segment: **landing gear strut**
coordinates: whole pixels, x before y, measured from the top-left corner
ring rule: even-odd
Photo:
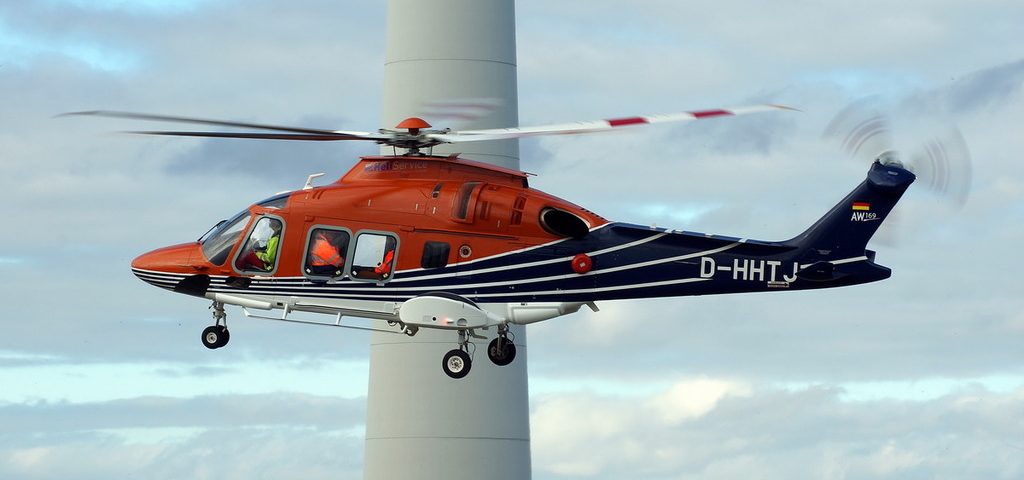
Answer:
[[[214,301],[210,308],[211,309],[215,324],[204,329],[201,338],[203,345],[210,349],[217,349],[226,345],[230,339],[230,335],[226,323],[227,316],[222,302]]]
[[[489,359],[496,365],[501,366],[505,366],[511,363],[514,359],[516,355],[516,348],[514,342],[514,335],[512,339],[508,338],[509,332],[507,324],[498,326],[498,336],[490,342],[487,350]]]
[[[468,332],[465,330],[459,330],[459,348],[451,350],[444,355],[442,362],[442,369],[450,378],[459,379],[465,377],[471,369],[472,363],[471,357],[468,351],[469,342],[468,337]]]
[[[471,369],[472,361],[469,349],[471,344],[469,340],[469,336],[482,339],[487,337],[477,336],[470,330],[459,330],[459,348],[451,350],[444,355],[442,362],[442,369],[449,377],[457,379],[465,377]],[[514,342],[514,335],[511,336],[507,325],[499,325],[497,338],[493,339],[488,346],[488,358],[495,364],[499,366],[509,365],[516,357],[516,348]]]

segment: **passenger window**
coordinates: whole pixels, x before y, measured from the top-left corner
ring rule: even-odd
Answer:
[[[423,253],[421,260],[421,267],[426,269],[429,268],[439,268],[447,265],[450,252],[450,244],[443,242],[437,242],[429,241],[425,243]]]
[[[352,262],[351,275],[356,279],[385,280],[392,276],[397,244],[397,239],[392,235],[377,233],[362,233],[357,236]]]
[[[275,268],[279,252],[283,223],[278,219],[264,216],[258,220],[252,230],[245,244],[236,257],[235,265],[238,271],[261,273],[272,272]]]
[[[308,276],[330,277],[335,278],[343,276],[345,271],[345,256],[347,252],[350,239],[349,233],[343,230],[323,228],[315,228],[311,231],[307,245],[304,266],[304,270]]]

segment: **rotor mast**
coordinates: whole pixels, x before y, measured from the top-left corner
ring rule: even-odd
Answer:
[[[442,0],[427,2],[411,0],[389,0],[388,9],[383,109],[382,121],[385,128],[392,128],[408,117],[419,117],[433,125],[458,130],[514,127],[518,125],[514,0]],[[468,158],[514,169],[519,167],[519,144],[514,139],[432,147],[436,153],[459,153]]]

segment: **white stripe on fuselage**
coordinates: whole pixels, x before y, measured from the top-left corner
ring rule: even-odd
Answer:
[[[739,241],[725,246],[709,250],[630,264],[599,270],[594,270],[585,274],[579,274],[573,273],[510,281],[499,281],[469,284],[430,285],[415,287],[375,287],[372,291],[393,293],[428,290],[446,290],[484,288],[514,284],[515,285],[553,281],[580,277],[584,275],[589,276],[605,274],[641,268],[719,253],[733,248],[743,242]],[[354,288],[336,284],[321,286],[317,288],[325,288],[339,292],[346,291],[355,294],[368,291],[370,287]],[[292,291],[301,291],[307,289],[302,285],[287,286],[283,285],[268,285],[269,289],[285,292]],[[535,262],[511,266],[502,269],[522,268],[533,266]],[[518,294],[534,294],[530,291],[519,291]],[[255,282],[250,288],[261,288]],[[566,257],[563,261],[568,261],[572,257]],[[606,249],[605,253],[613,249]]]
[[[861,261],[864,261],[868,259],[867,256],[861,256],[857,257],[852,257],[844,259],[832,260],[828,260],[828,263],[835,265],[839,265]],[[808,264],[801,264],[799,268],[803,269],[813,265],[813,263]]]
[[[525,263],[457,272],[452,272],[414,277],[402,278],[397,274],[419,271],[423,269],[396,272],[396,279],[389,283],[395,283],[437,279],[458,276],[464,276],[505,271],[514,269],[527,268],[538,266],[571,261],[574,256],[567,256],[550,259]],[[626,249],[659,239],[667,235],[668,233],[662,232],[643,239],[588,253],[591,257]],[[449,267],[467,265],[486,260],[490,260],[511,254],[551,245],[565,241],[564,239],[543,245],[501,254],[461,263],[446,265]]]
[[[518,292],[519,295],[546,295],[569,294],[601,293],[606,292],[628,290],[680,284],[699,282],[710,280],[710,278],[687,278],[679,279],[669,280],[639,284],[633,284],[621,286],[614,286],[567,290],[556,290],[529,292]],[[504,293],[499,293],[495,294],[480,294],[472,295],[472,298],[491,298],[505,296],[509,295]]]
[[[513,281],[501,281],[470,284],[429,285],[417,287],[372,287],[354,288],[350,286],[337,284],[317,285],[306,284],[284,285],[274,282],[278,277],[265,283],[259,280],[253,280],[250,290],[266,290],[274,293],[262,292],[258,294],[269,295],[277,294],[286,295],[305,293],[312,288],[331,292],[318,292],[314,295],[328,297],[361,298],[378,298],[384,294],[430,290],[449,290],[492,287],[510,284],[538,283],[578,277],[585,275],[600,275],[690,259],[724,252],[744,243],[744,239],[713,249],[592,271],[582,275],[573,273]],[[699,278],[687,278],[637,284],[612,286],[573,290],[525,291],[473,295],[480,298],[497,297],[513,295],[551,295],[559,293],[598,293],[686,283],[707,280]],[[573,257],[564,257],[555,259],[460,272],[462,276],[526,268],[546,264],[569,261]],[[182,280],[186,275],[138,269],[133,269],[137,276],[152,282],[173,282]],[[592,252],[589,255],[600,255],[635,247],[666,236],[668,232],[662,232],[646,238]],[[211,277],[210,292],[241,293],[246,289],[232,288],[224,285],[225,276]],[[454,277],[457,273],[442,274],[403,279],[407,281],[414,281]],[[836,262],[846,263],[857,259],[844,259]],[[283,277],[305,280],[305,277]],[[390,283],[399,283],[398,278]],[[358,284],[350,280],[352,286]]]

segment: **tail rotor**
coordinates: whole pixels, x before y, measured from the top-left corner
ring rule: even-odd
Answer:
[[[937,122],[927,123],[917,120],[899,122],[899,117],[886,111],[876,98],[868,98],[853,103],[845,108],[830,122],[823,135],[828,140],[838,142],[842,150],[855,159],[871,161],[878,159],[884,164],[893,162],[910,170],[918,177],[919,182],[943,199],[959,207],[965,204],[969,195],[971,182],[971,161],[969,149],[959,129],[954,124]]]

